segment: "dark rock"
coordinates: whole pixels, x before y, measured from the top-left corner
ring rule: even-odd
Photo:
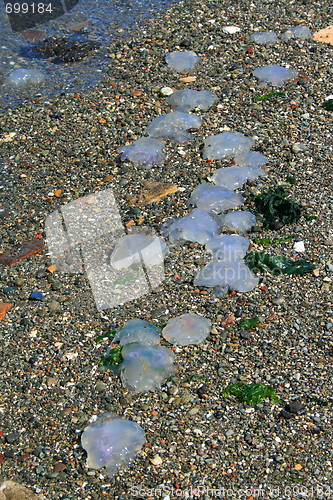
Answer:
[[[290,413],[300,415],[305,413],[306,409],[302,402],[298,399],[293,399],[295,400],[291,400],[285,407],[285,410]]]
[[[286,419],[290,419],[294,416],[291,413],[285,410],[281,410],[279,414],[280,417]]]
[[[252,336],[252,332],[251,332],[247,330],[241,330],[240,333],[240,337],[244,339],[250,339]]]
[[[54,57],[53,62],[73,62],[78,61],[86,57],[94,51],[97,50],[100,45],[98,43],[91,41],[73,41],[63,37],[51,37],[46,39],[40,44],[35,46],[35,49],[44,56],[49,57]]]
[[[15,433],[11,432],[5,436],[5,441],[10,444],[12,444],[19,441],[19,436]]]

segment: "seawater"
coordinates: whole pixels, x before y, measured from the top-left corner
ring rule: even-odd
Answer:
[[[44,98],[50,98],[57,94],[79,91],[88,91],[94,88],[98,82],[112,75],[112,63],[109,57],[110,48],[116,39],[129,37],[134,29],[144,26],[145,21],[156,13],[165,10],[172,4],[172,0],[81,0],[75,7],[64,15],[56,19],[32,28],[42,33],[41,37],[31,41],[25,36],[23,32],[13,33],[2,2],[0,9],[0,108],[13,107],[25,100],[37,97]],[[44,57],[37,57],[33,49],[34,44],[50,36],[69,37],[73,40],[94,41],[100,43],[100,49],[95,53],[80,61],[68,64],[62,63],[57,64]],[[46,75],[46,83],[39,88],[19,89],[12,89],[3,83],[11,71],[20,67],[40,70]]]

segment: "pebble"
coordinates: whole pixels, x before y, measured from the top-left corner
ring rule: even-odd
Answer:
[[[272,298],[272,303],[275,305],[283,305],[285,302],[285,298],[282,296],[279,296]]]
[[[306,152],[308,149],[307,145],[302,143],[293,143],[291,147],[292,152],[296,154]]]
[[[44,296],[42,292],[36,291],[37,292],[32,292],[29,297],[29,300],[36,301],[43,301],[45,300]]]

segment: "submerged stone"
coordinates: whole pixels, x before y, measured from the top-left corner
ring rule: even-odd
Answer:
[[[164,162],[165,158],[163,153],[163,149],[164,143],[157,139],[149,137],[144,137],[137,140],[129,145],[123,146],[117,149],[118,152],[122,153],[121,157],[122,161],[127,160],[131,161],[135,165],[145,168],[149,168],[155,165],[160,165]]]
[[[193,210],[185,216],[173,221],[170,221],[162,227],[162,235],[168,237],[171,243],[182,242],[183,240],[188,241],[197,242],[203,244],[217,234],[219,230],[219,226],[215,220],[207,213],[197,208]]]
[[[20,69],[13,70],[5,81],[5,83],[13,87],[20,88],[41,85],[45,80],[45,75],[38,70],[32,70],[24,68],[18,68]]]
[[[218,99],[216,94],[206,90],[198,91],[190,89],[185,89],[176,92],[169,96],[166,101],[172,108],[183,112],[187,112],[193,110],[197,108],[204,110],[208,110],[214,103]]]
[[[312,38],[312,34],[310,30],[307,26],[292,26],[294,27],[289,27],[286,32],[285,32],[281,35],[281,39],[286,40],[295,39],[299,39],[303,40],[310,39]]]
[[[194,51],[175,51],[166,54],[165,59],[168,66],[173,70],[177,72],[181,72],[188,71],[194,68],[200,59]]]
[[[244,257],[249,246],[249,239],[245,237],[233,234],[234,235],[219,235],[214,237],[206,242],[205,246],[206,250],[212,254],[214,260],[233,260]]]
[[[256,43],[261,44],[272,44],[276,43],[278,39],[277,34],[273,31],[266,31],[264,32],[260,32],[254,33],[250,36],[250,40]]]
[[[160,116],[152,120],[152,121],[145,131],[149,134],[149,136],[160,139],[168,139],[180,143],[187,142],[193,139],[193,135],[187,131],[191,129],[198,129],[202,123],[202,119],[198,116],[194,114],[190,114],[176,111],[175,112]]]
[[[264,166],[268,163],[268,159],[258,151],[244,151],[244,152],[240,154],[235,156],[234,160],[236,165],[243,167],[259,167]]]
[[[242,234],[246,232],[251,230],[251,229],[256,223],[256,218],[251,212],[247,211],[235,211],[224,215],[220,215],[217,219],[217,221],[221,226],[224,231],[226,230],[236,232]]]
[[[254,140],[250,137],[244,136],[243,134],[236,132],[226,132],[221,134],[209,136],[204,142],[204,156],[202,157],[212,160],[217,159],[221,159],[232,156],[238,155],[245,151],[250,149],[254,144]]]
[[[128,320],[122,328],[118,330],[113,340],[115,342],[119,342],[121,346],[133,343],[137,343],[147,345],[158,345],[160,342],[160,338],[161,330],[156,326],[146,321],[135,318],[137,319]]]
[[[263,84],[270,84],[278,87],[282,85],[291,78],[295,78],[299,75],[297,70],[290,69],[276,65],[268,65],[270,66],[265,66],[258,68],[254,70],[253,75]]]
[[[82,447],[87,451],[87,467],[98,470],[106,466],[108,475],[112,477],[122,468],[129,466],[144,444],[146,440],[145,434],[142,428],[137,424],[110,413],[106,413],[98,416],[97,420],[84,429],[81,438]]]
[[[225,260],[221,261],[214,260],[210,262],[198,272],[194,280],[194,286],[217,287],[221,290],[224,291],[227,286],[229,290],[245,293],[252,290],[259,282],[258,278],[254,275],[242,259],[237,259],[233,260]]]
[[[236,208],[244,204],[244,200],[243,196],[210,183],[204,183],[198,185],[193,191],[189,200],[189,204],[196,204],[199,209],[212,215],[217,215],[227,210]]]
[[[136,393],[158,389],[167,378],[175,374],[176,368],[174,365],[175,356],[172,350],[161,346],[150,346],[137,343],[124,346],[122,350],[122,354],[124,361],[122,364],[120,373],[123,385]]]
[[[122,237],[117,243],[111,255],[110,262],[113,267],[118,270],[124,269],[136,264],[141,264],[142,260],[147,265],[152,266],[162,264],[167,249],[166,245],[162,239],[156,236],[150,236],[142,234],[130,234]]]
[[[99,48],[100,44],[90,40],[87,41],[73,40],[63,37],[51,37],[46,39],[35,47],[42,55],[49,57],[54,57],[53,62],[63,62],[70,63],[81,60]]]
[[[240,188],[244,185],[247,180],[251,180],[255,179],[260,176],[264,176],[265,172],[261,168],[255,167],[242,167],[235,166],[231,167],[227,167],[216,170],[211,179],[216,185],[232,191],[236,189]]]
[[[207,338],[210,332],[211,326],[211,321],[199,315],[192,313],[187,313],[171,319],[167,324],[162,331],[163,337],[170,343],[184,346],[192,344],[199,344]]]

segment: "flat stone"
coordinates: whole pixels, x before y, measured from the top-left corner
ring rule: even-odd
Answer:
[[[313,40],[326,43],[333,45],[333,25],[332,25],[320,30],[313,35]]]
[[[285,303],[285,301],[284,297],[280,296],[279,296],[272,298],[272,303],[275,305],[281,305]]]
[[[7,311],[11,309],[12,307],[12,305],[8,303],[6,303],[0,302],[0,321],[5,318]]]
[[[38,254],[42,252],[44,248],[44,241],[40,238],[34,238],[33,240],[29,240],[23,243],[17,250],[14,254],[10,251],[5,252],[0,255],[0,265],[5,266],[12,266],[25,259],[31,256]]]
[[[13,481],[4,481],[0,486],[0,500],[46,500],[46,497],[43,495],[37,495],[29,489]]]
[[[135,197],[130,200],[129,203],[130,206],[134,205],[145,206],[153,203],[157,203],[161,200],[166,196],[170,194],[174,194],[178,190],[178,186],[174,184],[170,183],[164,183],[156,181],[148,181],[145,183],[145,187],[140,194],[139,197]]]

